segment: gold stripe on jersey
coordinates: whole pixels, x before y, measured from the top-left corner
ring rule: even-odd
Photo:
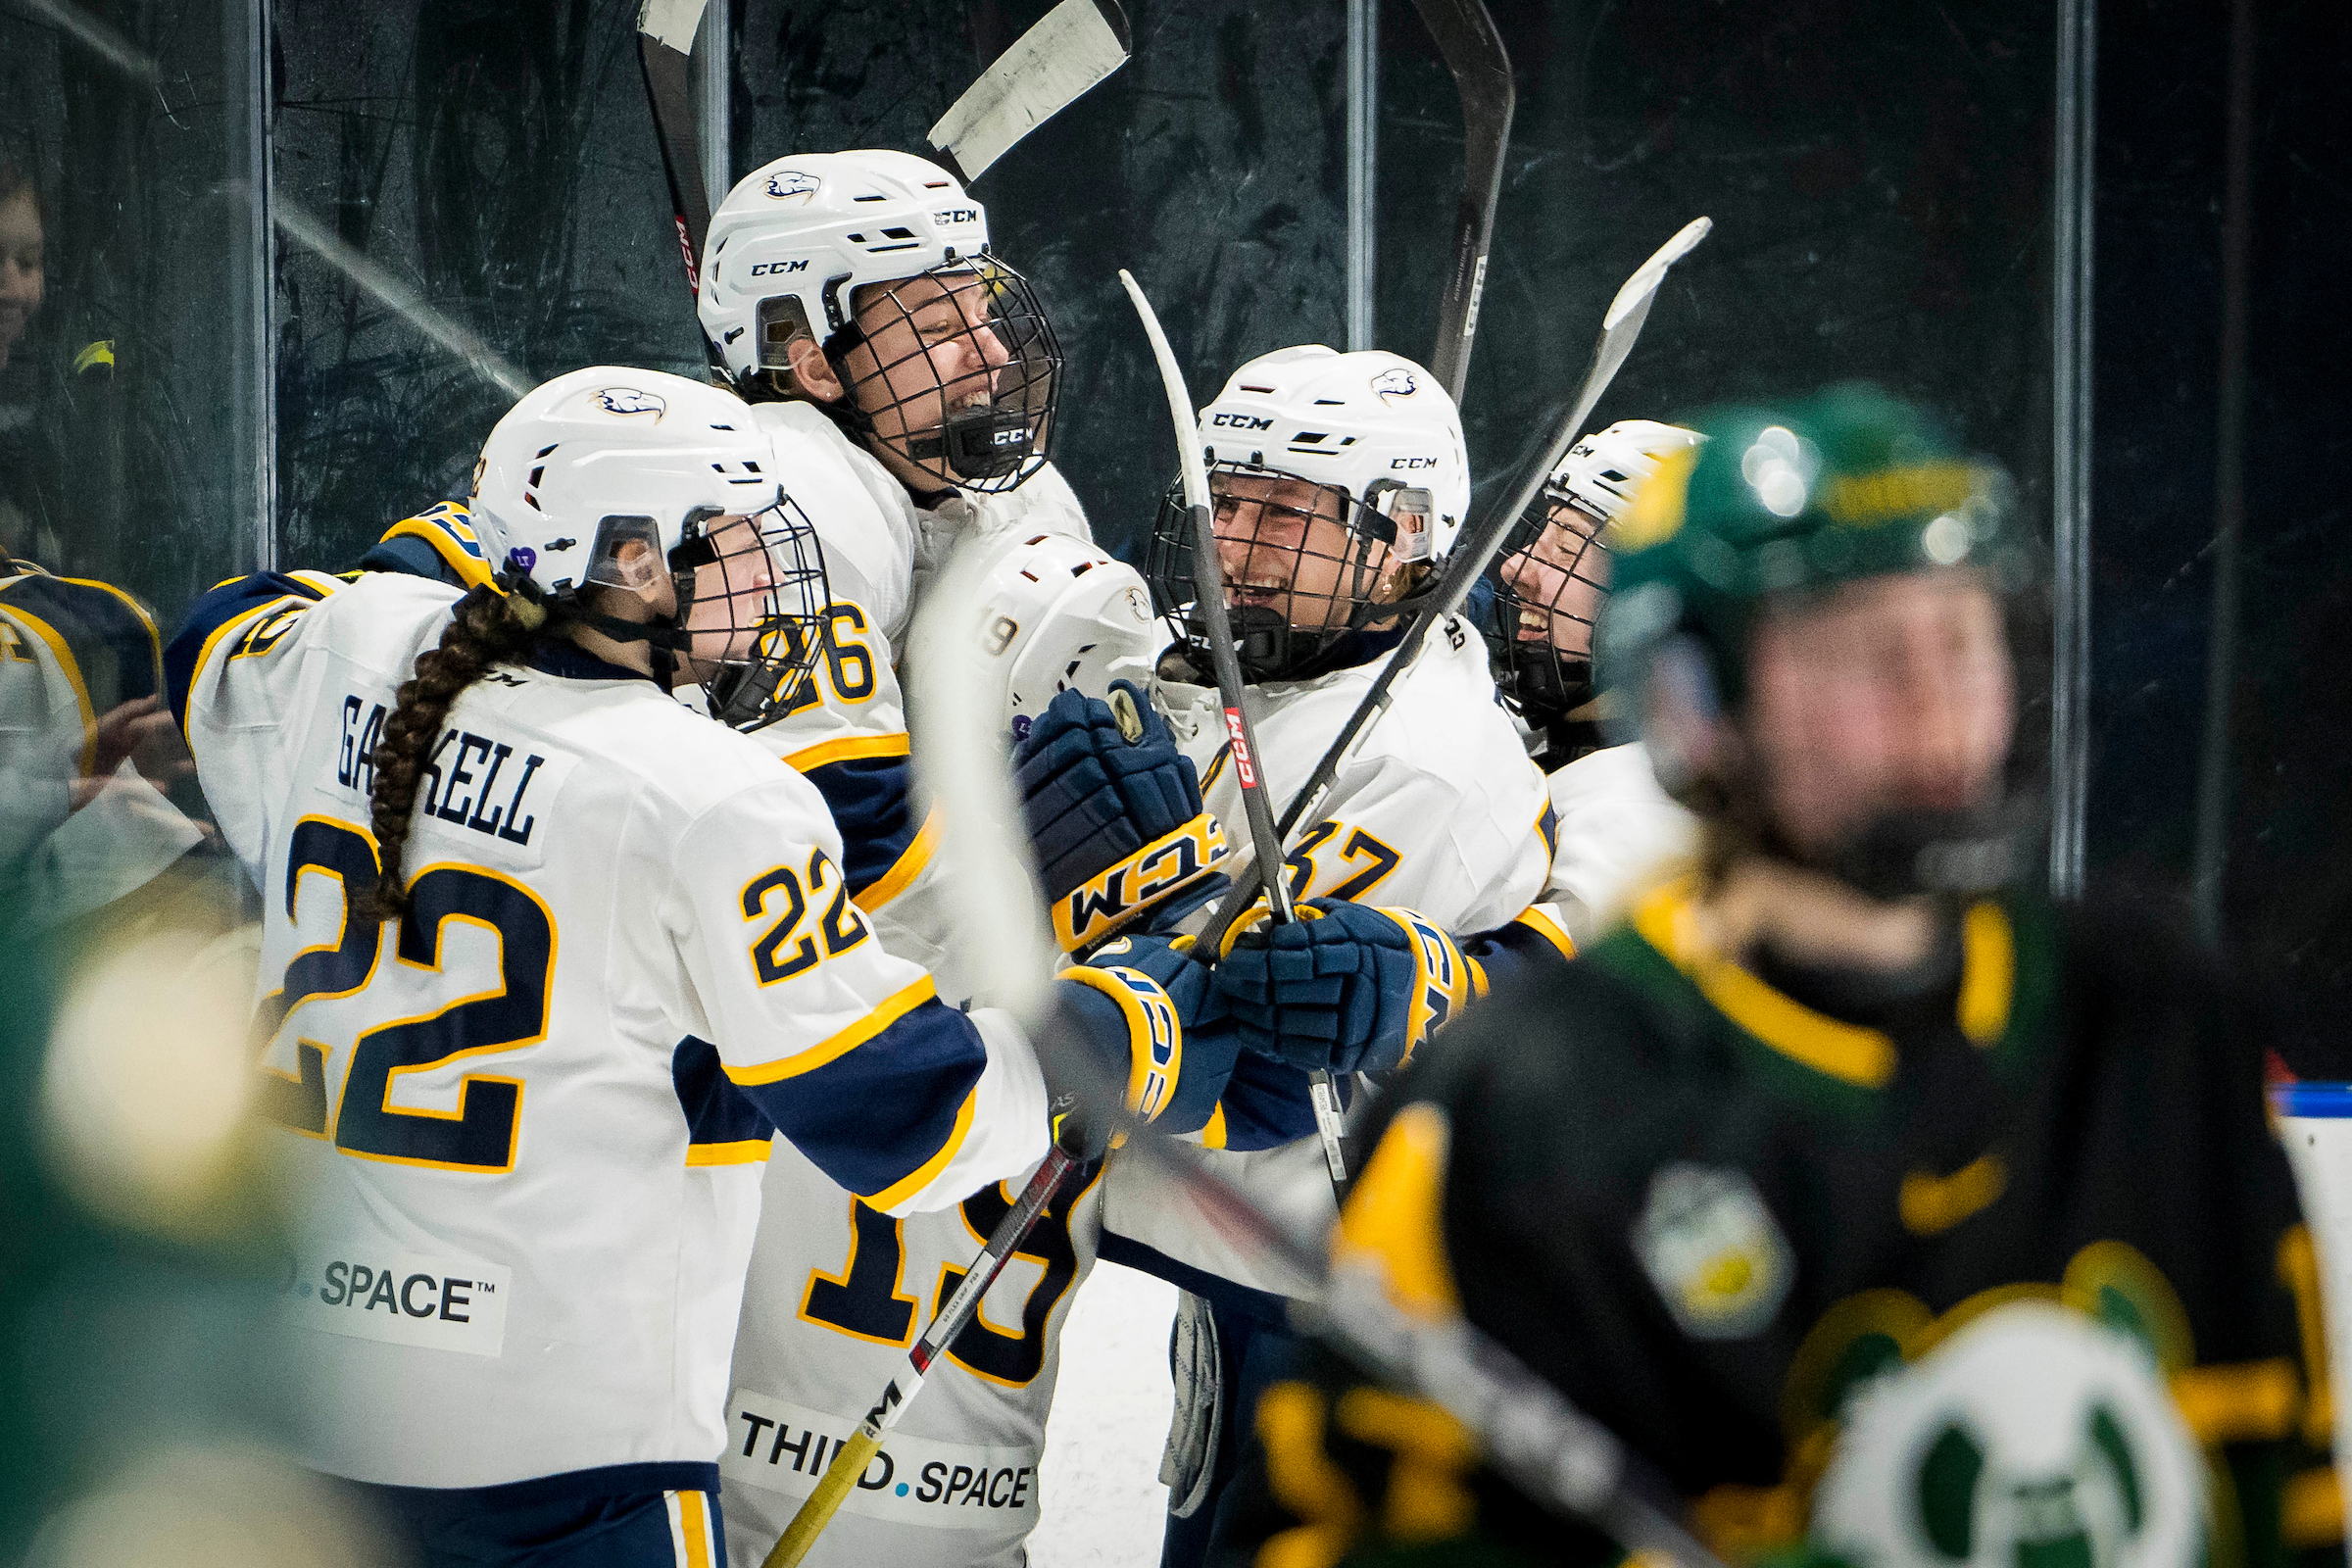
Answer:
[[[1401,1310],[1433,1322],[1458,1313],[1461,1303],[1443,1241],[1443,1198],[1450,1131],[1445,1112],[1432,1103],[1408,1104],[1396,1114],[1362,1169],[1342,1209],[1333,1241],[1334,1265],[1343,1268],[1359,1260],[1372,1263],[1382,1275],[1389,1297]]]
[[[2332,1468],[2322,1465],[2288,1478],[2281,1491],[2281,1540],[2290,1548],[2304,1549],[2337,1544],[2345,1532],[2345,1502],[2340,1480]]]
[[[1576,957],[1576,945],[1563,926],[1541,905],[1531,905],[1516,917],[1512,923],[1524,927],[1538,936],[1554,949],[1564,960]]]
[[[1630,916],[1636,931],[1688,977],[1720,1011],[1755,1039],[1800,1064],[1858,1087],[1880,1089],[1890,1079],[1895,1065],[1895,1047],[1883,1032],[1838,1021],[1795,1002],[1708,946],[1698,929],[1688,878],[1667,884],[1640,902]]]
[[[822,1067],[877,1036],[916,1008],[937,999],[935,979],[926,973],[900,990],[859,1020],[823,1041],[790,1056],[750,1067],[721,1063],[729,1079],[740,1085],[762,1085],[800,1076]]]
[[[1964,960],[1957,1020],[1970,1041],[1981,1048],[1994,1045],[2007,1030],[2014,991],[2016,957],[2014,936],[2007,912],[1996,903],[1982,900],[1969,907],[1964,918]]]
[[[117,586],[100,580],[66,576],[60,576],[56,580],[101,591],[120,601],[145,630],[158,658],[161,653],[160,632],[152,616],[144,606],[133,596]]]
[[[687,1149],[685,1162],[688,1167],[701,1167],[764,1162],[772,1155],[772,1138],[761,1139],[708,1143],[690,1143]]]
[[[1789,998],[1712,948],[1697,928],[1691,879],[1687,875],[1663,884],[1636,903],[1629,919],[1637,933],[1678,968],[1728,1018],[1759,1042],[1803,1065],[1862,1088],[1882,1088],[1891,1076],[1896,1062],[1893,1044],[1883,1032],[1831,1018]],[[1988,900],[1971,906],[1962,923],[1963,958],[1956,1020],[1966,1037],[1981,1048],[1991,1048],[2007,1033],[2016,988],[2016,947],[2010,917],[1998,904]]]
[[[2170,1388],[2185,1424],[2201,1446],[2211,1446],[2246,1442],[2275,1441],[2290,1434],[2301,1406],[2301,1383],[2294,1365],[2282,1356],[2260,1361],[2188,1367],[2173,1373]]]
[[[868,913],[877,911],[906,890],[928,867],[943,828],[943,814],[935,808],[896,862],[867,888],[853,897],[853,902]]]
[[[782,759],[786,764],[803,773],[844,761],[910,756],[910,739],[905,732],[883,735],[859,735],[841,737],[810,746]]]
[[[45,620],[19,606],[10,604],[7,614],[33,632],[51,651],[75,697],[82,722],[83,740],[78,762],[78,772],[89,775],[95,766],[97,730],[95,711],[77,662],[65,638]]]
[[[908,1200],[937,1178],[953,1159],[966,1138],[975,1112],[978,1091],[976,1087],[966,1095],[958,1108],[954,1126],[939,1151],[929,1159],[899,1182],[865,1199],[868,1205],[878,1209],[887,1210]]]
[[[674,1508],[676,1555],[677,1568],[711,1568],[718,1559],[712,1529],[712,1519],[707,1494],[700,1491],[679,1490],[668,1494]]]

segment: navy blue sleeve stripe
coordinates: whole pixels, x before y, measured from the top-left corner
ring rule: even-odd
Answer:
[[[461,588],[467,586],[426,540],[411,535],[379,539],[360,560],[359,566],[362,571],[383,571],[428,578]]]
[[[809,1072],[765,1084],[741,1086],[784,1137],[844,1189],[862,1198],[883,1193],[925,1165],[947,1146],[961,1112],[986,1064],[985,1045],[968,1016],[933,999],[925,1002],[854,1050]]]
[[[854,897],[859,896],[886,877],[906,854],[922,824],[911,802],[909,761],[906,757],[864,758],[826,763],[808,770],[806,775],[824,799],[844,842],[844,874]]]
[[[735,1144],[766,1139],[776,1130],[766,1113],[725,1075],[715,1046],[697,1037],[687,1036],[674,1049],[671,1068],[673,1087],[687,1125],[689,1145]]]

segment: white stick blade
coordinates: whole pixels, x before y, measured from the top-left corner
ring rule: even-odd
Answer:
[[[1182,371],[1156,314],[1137,280],[1123,268],[1117,273],[1138,314],[1152,349],[1175,430],[1181,478],[1188,506],[1205,506],[1208,500],[1196,413]]]
[[[1095,0],[1063,0],[1001,54],[926,134],[932,146],[948,153],[968,177],[976,177],[1025,135],[1117,70],[1128,59],[1127,47]]]
[[[915,737],[913,767],[925,809],[940,809],[945,827],[938,848],[956,936],[956,966],[981,1004],[1005,1007],[1033,1031],[1044,1023],[1052,1005],[1051,988],[1058,957],[1029,854],[1029,839],[1010,777],[1007,739],[1002,727],[1003,691],[990,689],[986,662],[972,654],[984,645],[982,598],[984,551],[966,541],[953,553],[918,612],[923,624],[909,641],[906,675]]]
[[[695,38],[709,0],[646,0],[640,12],[638,26],[640,33],[683,55],[691,56]]]
[[[1604,331],[1614,328],[1633,310],[1655,292],[1667,270],[1705,238],[1712,226],[1711,218],[1701,217],[1691,220],[1646,261],[1625,283],[1612,301],[1603,320]]]

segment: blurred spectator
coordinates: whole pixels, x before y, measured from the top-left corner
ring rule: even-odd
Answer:
[[[45,297],[45,220],[37,189],[26,170],[0,154],[0,553],[57,564],[59,557],[54,518],[44,497],[53,466],[54,434],[41,413],[50,401],[46,377],[55,368],[42,366],[34,325]]]

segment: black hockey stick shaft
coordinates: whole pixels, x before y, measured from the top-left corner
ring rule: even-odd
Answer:
[[[702,136],[691,90],[694,40],[709,0],[645,0],[639,15],[639,60],[672,208],[673,224],[690,297],[699,295],[699,276],[710,220],[709,192],[704,188]],[[704,346],[712,380],[724,386],[730,380],[717,348],[704,336]]]
[[[947,1304],[909,1348],[904,1382],[895,1376],[853,1437],[841,1442],[822,1476],[762,1561],[761,1568],[792,1568],[802,1562],[883,1445],[887,1434],[918,1393],[933,1363],[974,1318],[982,1299],[1079,1162],[1057,1143],[1052,1147],[1010,1210],[999,1223]]]
[[[1396,682],[1412,662],[1433,627],[1457,611],[1550,474],[1584,431],[1584,425],[1635,344],[1668,270],[1708,234],[1711,220],[1694,219],[1641,266],[1612,299],[1589,368],[1575,399],[1541,461],[1525,473],[1504,502],[1464,533],[1433,587],[1399,604],[1398,610],[1409,617],[1401,640],[1283,814],[1277,828],[1284,839],[1316,813],[1354,741],[1388,709]],[[1237,886],[1218,908],[1200,940],[1212,948],[1248,903]]]
[[[1206,481],[1205,461],[1191,396],[1162,327],[1149,300],[1131,273],[1122,269],[1119,274],[1150,340],[1175,429],[1181,479],[1191,532],[1196,614],[1200,616],[1219,695],[1234,777],[1241,792],[1256,876],[1274,921],[1282,924],[1295,918],[1278,831],[1265,782],[1258,769],[1253,730],[1245,706],[1245,686],[1231,627]],[[1348,1180],[1338,1095],[1327,1070],[1310,1073],[1310,1086],[1319,1136],[1335,1190]],[[1220,948],[1216,942],[1202,942],[1195,950],[1204,962],[1213,962]],[[1219,923],[1220,937],[1231,921]]]
[[[1509,58],[1494,21],[1482,0],[1415,0],[1415,6],[1455,81],[1464,122],[1464,172],[1430,368],[1458,403],[1463,395],[1485,282],[1515,104],[1515,90]]]

